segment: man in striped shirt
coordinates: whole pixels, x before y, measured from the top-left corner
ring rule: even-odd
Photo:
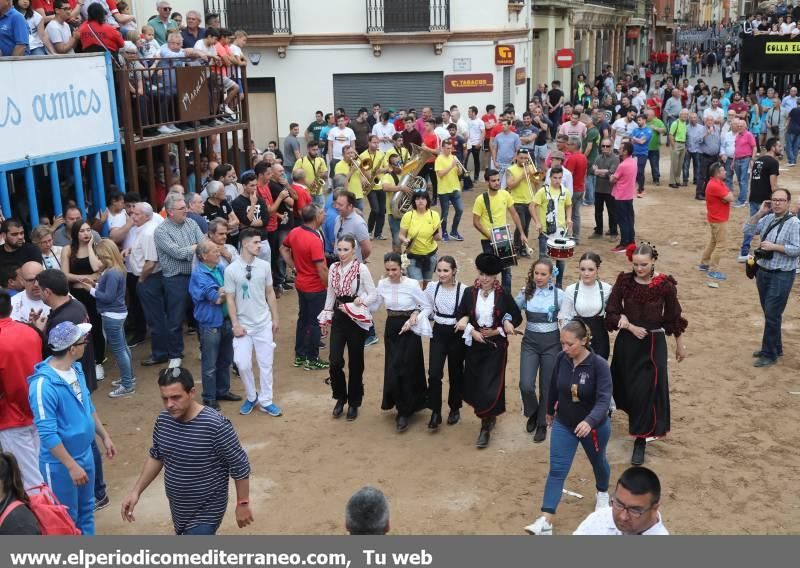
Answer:
[[[230,421],[216,411],[197,402],[193,376],[187,369],[177,367],[162,370],[158,382],[164,409],[156,419],[153,434],[153,443],[141,473],[131,492],[121,505],[122,520],[134,522],[134,509],[142,493],[164,468],[165,472],[165,487],[176,535],[215,535],[227,509],[229,476],[234,479],[237,503],[235,511],[237,524],[241,529],[254,521],[249,504],[249,486],[250,466],[248,458]]]

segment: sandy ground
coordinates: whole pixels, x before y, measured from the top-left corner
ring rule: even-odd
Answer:
[[[368,483],[380,487],[390,499],[392,531],[405,534],[519,534],[538,514],[549,463],[548,443],[535,445],[524,429],[518,386],[520,338],[512,340],[507,371],[508,412],[500,418],[489,448],[480,452],[474,446],[480,422],[466,406],[460,423],[431,434],[426,427],[428,412],[417,414],[405,434],[394,433],[394,412],[380,411],[383,362],[383,342],[367,349],[366,394],[360,416],[354,423],[332,419],[330,388],[323,383],[327,372],[308,372],[292,368],[296,295],[290,292],[279,300],[281,319],[275,370],[275,393],[285,416],[275,419],[259,412],[240,417],[237,403],[223,403],[223,411],[232,421],[252,461],[251,496],[256,523],[244,531],[237,530],[231,509],[220,531],[226,534],[342,534],[344,502],[357,488]],[[721,265],[730,278],[717,289],[707,288],[705,275],[695,270],[706,236],[704,204],[693,199],[694,188],[669,189],[665,175],[659,188],[649,184],[646,198],[635,200],[637,238],[655,243],[660,251],[658,270],[675,276],[688,326],[686,341],[690,357],[679,365],[674,358],[674,341],[669,338],[672,429],[669,438],[649,445],[646,465],[658,472],[663,484],[662,510],[666,525],[675,534],[797,533],[800,526],[800,497],[793,484],[800,465],[795,424],[800,410],[800,383],[796,370],[800,364],[797,284],[784,316],[785,355],[777,366],[764,370],[753,369],[750,353],[761,345],[762,318],[755,286],[735,259],[739,243],[738,228],[746,217],[745,209],[733,209],[731,231],[735,236]],[[118,458],[105,464],[112,505],[97,514],[98,534],[171,534],[172,527],[160,477],[141,498],[134,526],[122,523],[118,507],[137,477],[149,445],[153,421],[160,409],[155,371],[137,365],[149,354],[147,345],[134,349],[139,390],[131,399],[111,400],[106,395],[117,372],[110,361],[106,367],[107,378],[95,395],[95,403],[119,450]],[[594,507],[594,484],[590,466],[580,449],[565,487],[586,497],[562,499],[556,522],[556,533],[569,534]],[[472,261],[480,249],[476,231],[471,228],[471,206],[478,192],[465,193],[464,243],[441,243],[440,254],[453,254],[462,265],[462,282],[470,283],[476,274]],[[632,443],[627,436],[627,418],[616,412],[608,452],[613,482],[629,464]],[[611,255],[612,242],[584,240],[574,259],[591,247],[603,257],[602,277],[611,284],[620,270],[629,269],[624,255]],[[200,366],[196,336],[186,336],[186,365],[199,377]],[[383,269],[378,260],[387,249],[387,240],[378,242],[370,267],[376,281]],[[531,261],[525,259],[514,271],[514,290],[521,288]],[[780,178],[781,186],[796,188],[797,170],[784,170]],[[593,228],[593,207],[582,208],[584,235]],[[577,279],[577,259],[568,264],[566,284]],[[668,153],[664,150],[661,171],[668,172]],[[378,329],[383,330],[384,314],[378,314]],[[242,393],[241,383],[234,378],[234,391]]]

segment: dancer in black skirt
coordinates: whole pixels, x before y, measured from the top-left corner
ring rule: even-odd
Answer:
[[[593,252],[586,252],[580,258],[579,264],[580,278],[578,282],[567,287],[564,293],[565,297],[559,317],[565,322],[575,319],[583,321],[589,328],[591,332],[591,347],[594,353],[608,360],[610,353],[609,335],[605,325],[605,314],[606,306],[612,290],[611,285],[598,279],[601,262],[600,256]]]
[[[436,430],[441,423],[442,384],[445,362],[448,366],[449,384],[448,402],[449,412],[447,425],[455,425],[460,419],[460,409],[462,405],[463,393],[464,356],[466,348],[462,336],[455,331],[456,319],[456,311],[467,288],[458,280],[456,260],[451,256],[442,256],[436,265],[437,283],[429,285],[425,291],[428,301],[428,309],[420,317],[427,317],[432,312],[434,322],[429,354],[428,387],[428,407],[433,411],[427,428]]]
[[[497,277],[503,270],[502,260],[494,254],[481,253],[474,262],[480,274],[474,285],[467,289],[456,313],[458,319],[457,330],[465,332],[466,348],[464,382],[464,400],[474,408],[475,413],[482,421],[481,428],[476,444],[477,448],[486,448],[489,444],[491,431],[495,425],[497,416],[505,412],[505,375],[509,337],[516,333],[515,328],[521,324],[521,314],[512,296],[504,292]]]
[[[420,334],[430,335],[430,326],[428,320],[420,318],[420,313],[427,307],[427,298],[416,280],[402,276],[401,255],[392,251],[384,256],[385,278],[381,279],[377,287],[378,301],[385,305],[387,312],[384,337],[385,347],[384,385],[381,409],[387,410],[397,407],[396,429],[399,433],[407,430],[409,417],[417,411],[425,407],[427,387],[426,383],[424,359]]]
[[[650,244],[641,244],[637,247],[629,246],[628,253],[633,265],[633,271],[619,274],[606,307],[606,326],[609,331],[619,330],[615,344],[611,368],[613,380],[613,394],[617,407],[629,414],[629,434],[636,437],[631,461],[632,465],[641,465],[644,461],[647,437],[664,437],[670,430],[670,410],[667,361],[668,357],[665,334],[676,337],[676,357],[679,363],[687,356],[682,336],[689,322],[683,318],[677,295],[677,282],[671,276],[655,272],[655,262],[658,257],[657,251]]]

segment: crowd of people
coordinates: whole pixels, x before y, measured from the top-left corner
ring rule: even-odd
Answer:
[[[800,110],[795,86],[784,95],[762,88],[746,102],[729,77],[721,87],[673,79],[627,74],[618,79],[609,68],[591,84],[581,75],[571,93],[562,92],[558,81],[538,85],[526,110],[469,107],[465,117],[455,105],[435,116],[433,110],[362,108],[351,121],[344,109],[317,115],[304,132],[293,122],[282,148],[254,154],[252,169],[240,173],[211,154],[200,158],[202,175],[187,188],[175,184],[153,204],[134,193],[110,192],[108,209],[89,219],[72,203],[59,218],[38,224],[27,243],[25,223],[13,217],[2,221],[0,256],[0,346],[4,360],[0,446],[13,456],[25,490],[48,484],[85,535],[94,533],[94,510],[109,505],[101,464],[117,452],[91,401],[113,358],[119,377],[106,393],[121,404],[136,394],[136,367],[161,367],[158,383],[165,410],[156,418],[152,446],[138,481],[120,507],[123,520],[131,522],[140,495],[163,469],[176,534],[215,534],[224,516],[229,476],[235,480],[238,526],[254,522],[249,502],[250,464],[221,403],[236,402],[241,416],[257,410],[275,418],[283,414],[274,388],[276,337],[280,322],[296,319],[294,368],[328,375],[335,419],[357,420],[364,396],[364,349],[379,342],[374,315],[385,309],[382,410],[396,410],[396,432],[407,432],[414,414],[430,410],[427,428],[436,432],[442,423],[444,365],[448,364],[448,426],[459,423],[465,401],[480,421],[476,448],[488,448],[498,419],[505,411],[506,367],[510,343],[521,337],[519,386],[527,432],[537,444],[550,438],[550,467],[539,516],[525,531],[551,535],[563,485],[580,444],[596,475],[596,511],[577,531],[582,534],[666,534],[658,513],[660,486],[656,475],[638,466],[622,475],[613,496],[609,494],[610,469],[606,455],[614,409],[627,413],[633,466],[644,464],[648,439],[664,438],[670,430],[668,336],[674,337],[677,362],[688,356],[682,337],[687,328],[674,277],[657,271],[658,247],[636,241],[634,203],[644,197],[647,165],[655,185],[660,185],[660,152],[669,146],[671,190],[687,185],[692,171],[696,198],[706,201],[710,239],[698,268],[719,282],[727,277],[718,269],[732,206],[751,207],[739,258],[755,276],[765,320],[762,345],[754,354],[756,368],[771,366],[783,353],[781,321],[800,258],[800,221],[792,214],[791,192],[776,185],[784,140],[793,167],[800,141]],[[439,248],[462,240],[463,191],[472,191],[482,178],[487,188],[473,200],[471,225],[481,242],[476,281],[463,283],[457,259]],[[602,253],[626,253],[632,267],[610,283],[601,278]],[[185,352],[185,331],[196,333],[201,349],[199,401]],[[580,255],[576,280],[553,245],[583,243],[595,249]],[[392,249],[380,259],[380,279],[368,265],[388,223]],[[511,275],[519,257],[531,259],[522,290],[513,292]],[[413,186],[403,179],[403,167],[417,159],[420,182]],[[162,1],[154,38],[173,27]],[[581,231],[581,207],[594,207],[594,229]],[[279,298],[297,292],[298,313],[288,313]],[[137,364],[130,350],[148,339],[150,353]],[[245,397],[235,394],[231,374],[240,377]],[[750,255],[752,235],[760,235],[759,247]],[[186,480],[204,479],[186,492]],[[7,484],[5,494],[25,500]],[[427,365],[422,342],[430,343]]]

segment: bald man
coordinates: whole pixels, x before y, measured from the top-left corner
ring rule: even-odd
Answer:
[[[40,262],[28,261],[22,265],[18,272],[19,277],[22,281],[24,286],[24,290],[12,297],[11,302],[12,307],[11,318],[16,321],[24,323],[34,323],[41,318],[46,318],[49,313],[50,309],[42,300],[41,289],[35,277],[44,269]]]

